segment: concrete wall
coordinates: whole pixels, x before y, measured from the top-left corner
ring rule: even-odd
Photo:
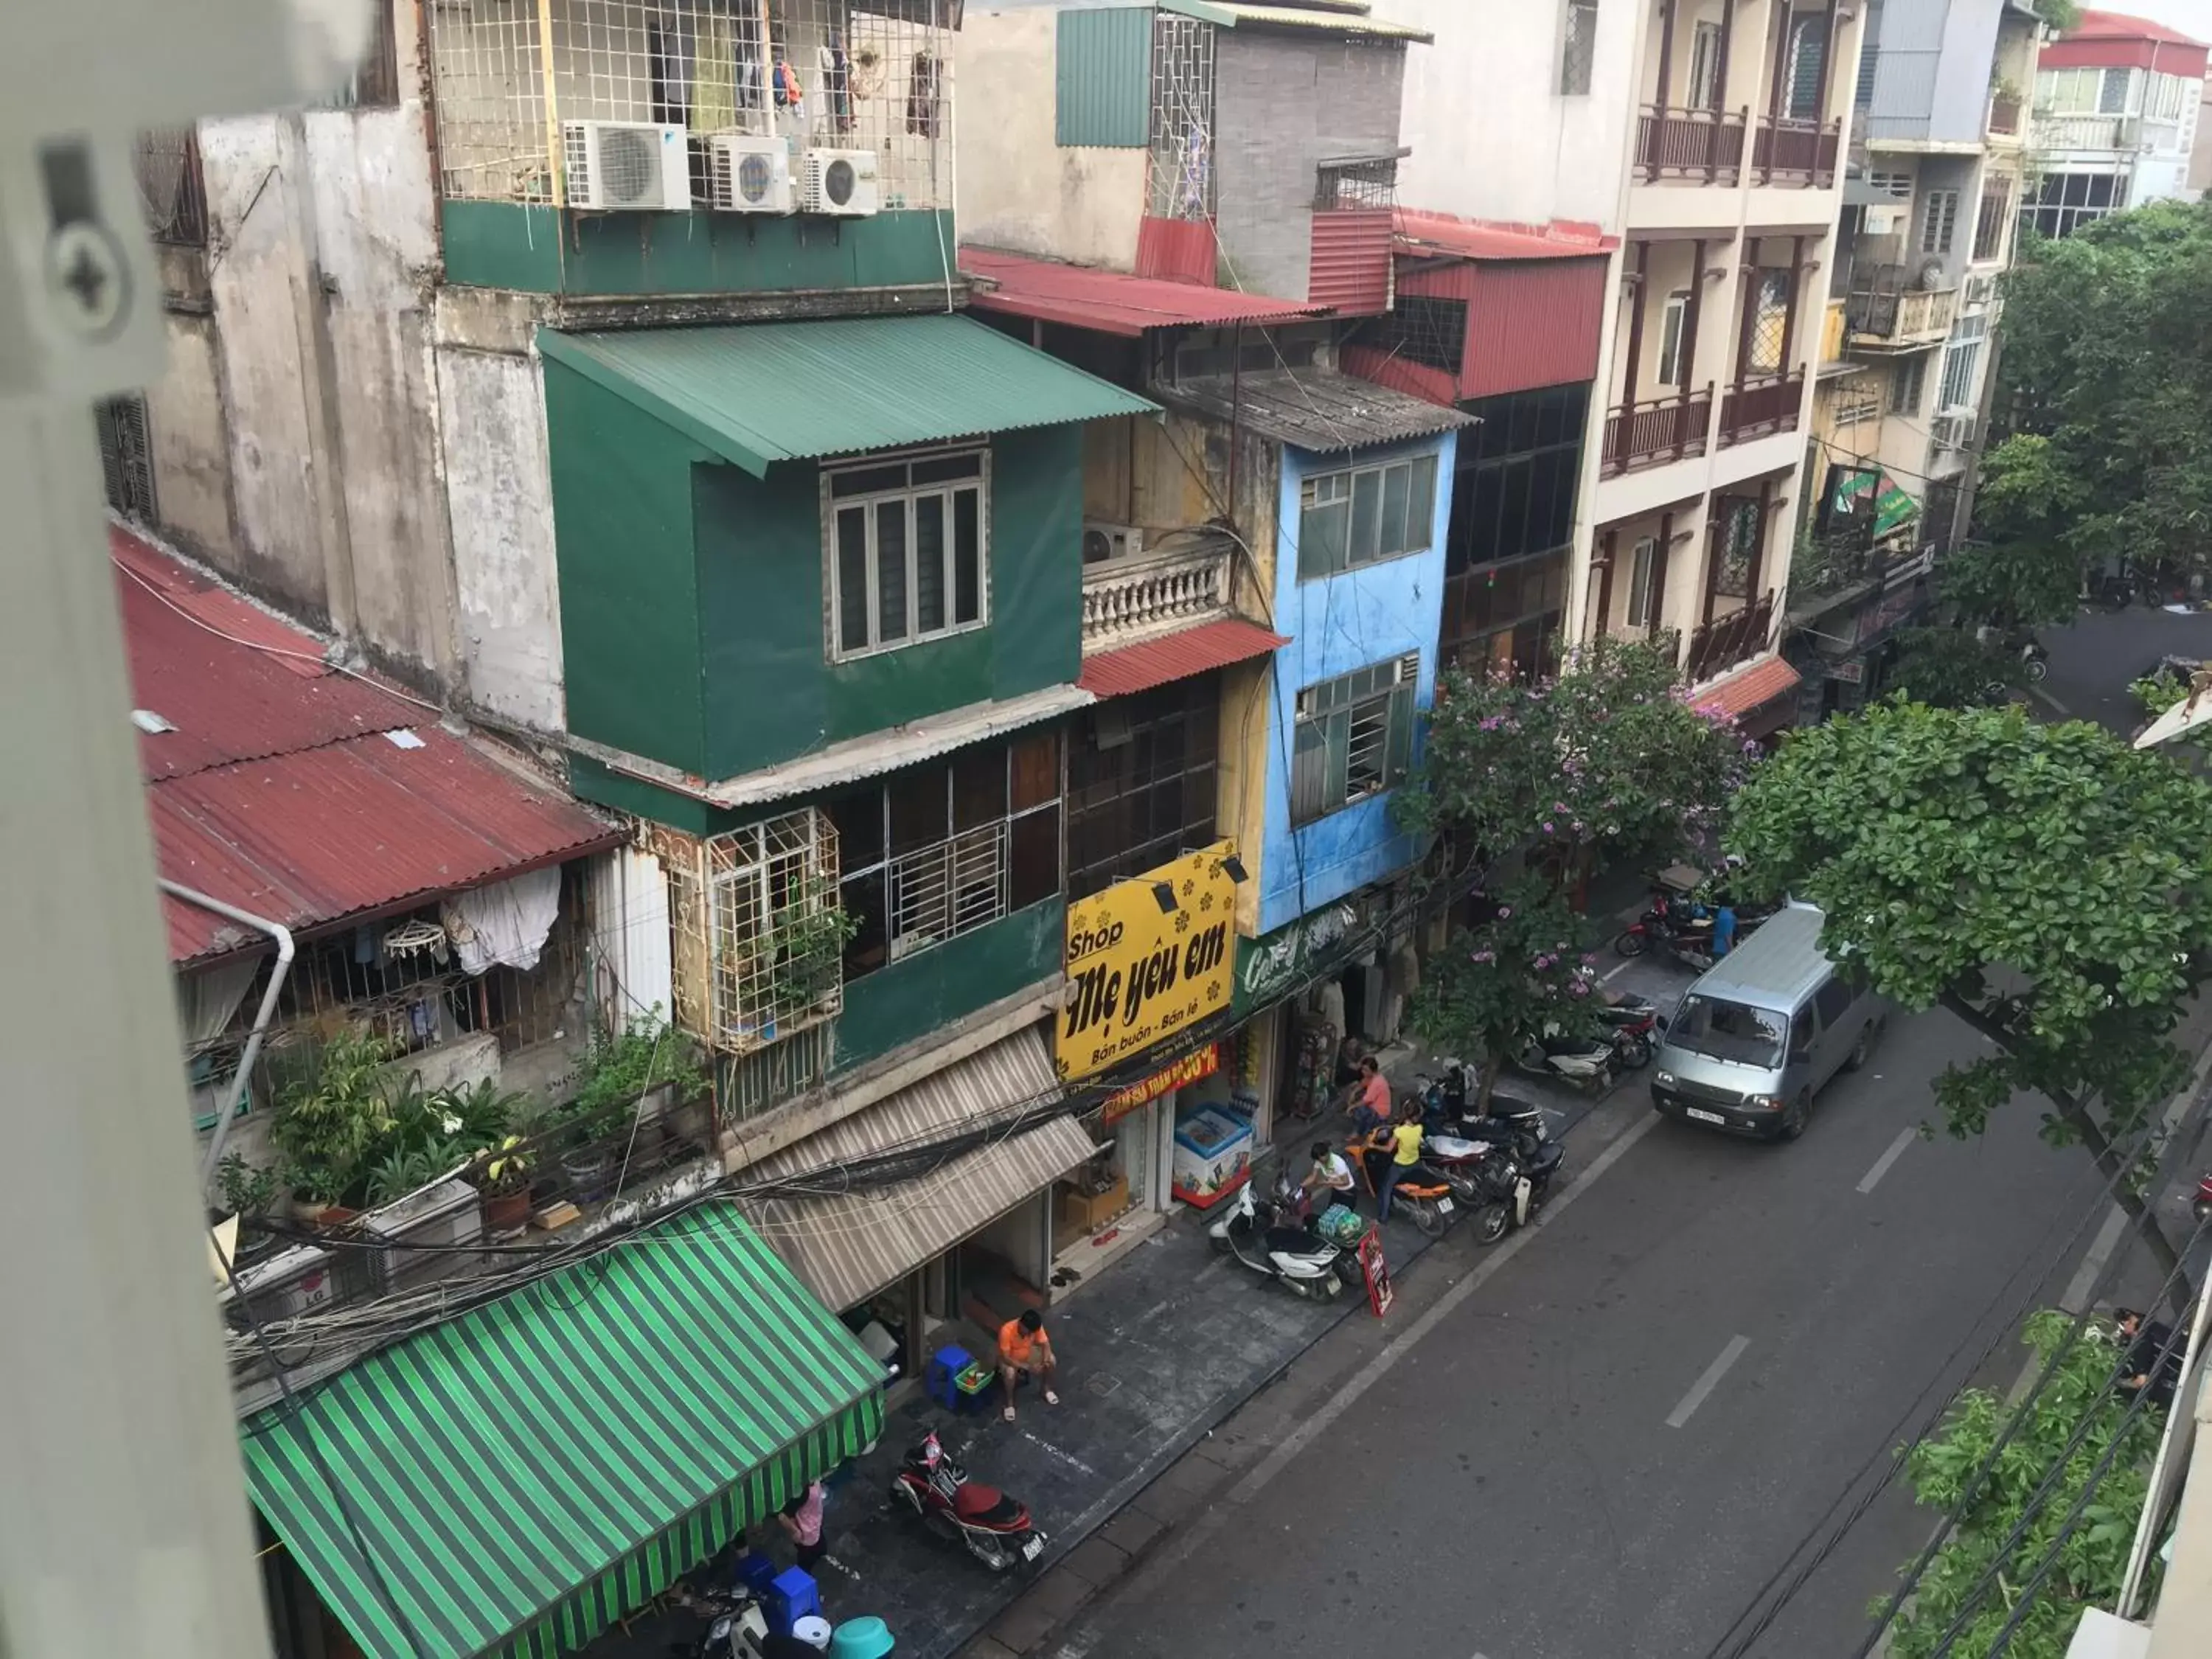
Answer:
[[[958,124],[956,149],[957,190],[956,220],[962,241],[1125,270],[1133,268],[1139,225],[1145,206],[1146,152],[1140,149],[1060,148],[1056,142],[1056,10],[1048,6],[986,9],[971,4],[954,40],[955,75],[967,119]]]
[[[1216,212],[1219,247],[1239,286],[1249,291],[1293,297],[1306,295],[1317,165],[1327,158],[1391,156],[1400,146],[1400,114],[1407,48],[1399,43],[1364,44],[1242,28],[1216,31]]]
[[[1434,43],[1410,49],[1406,64],[1401,141],[1413,151],[1401,165],[1399,200],[1408,207],[1517,222],[1565,219],[1620,229],[1624,177],[1634,100],[1632,90],[1647,8],[1612,3],[1598,9],[1599,38],[1589,95],[1559,94],[1562,8],[1521,0],[1393,0],[1379,10],[1392,20],[1431,30]]]
[[[234,515],[226,394],[216,327],[210,316],[173,311],[167,317],[167,368],[162,378],[147,389],[148,428],[156,485],[157,509],[163,526],[175,541],[200,556],[211,558],[234,544]]]
[[[1269,722],[1258,933],[1266,933],[1408,865],[1417,851],[1414,838],[1401,832],[1390,817],[1392,791],[1347,805],[1294,830],[1291,823],[1291,766],[1297,692],[1304,687],[1408,653],[1419,654],[1415,705],[1425,710],[1432,700],[1455,436],[1442,437],[1391,448],[1323,457],[1286,447],[1282,453],[1275,587],[1275,627],[1291,640],[1276,653]],[[1304,477],[1384,457],[1435,453],[1438,468],[1430,550],[1322,579],[1298,581],[1297,547]]]

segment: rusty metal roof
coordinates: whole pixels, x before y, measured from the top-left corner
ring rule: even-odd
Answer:
[[[623,832],[573,803],[555,784],[529,781],[391,689],[326,665],[320,642],[118,529],[110,532],[136,706],[173,729],[139,733],[141,763],[158,866],[162,876],[301,931],[313,931],[538,868],[618,842]],[[202,909],[163,897],[172,963],[181,965],[263,942]]]
[[[1792,665],[1779,657],[1771,657],[1721,678],[1694,697],[1697,707],[1717,708],[1734,716],[1744,716],[1797,688],[1802,678]]]
[[[1618,246],[1618,239],[1590,228],[1580,231],[1555,224],[1537,226],[1472,221],[1442,213],[1401,208],[1395,211],[1395,228],[1400,252],[1495,260],[1517,260],[1602,258]]]
[[[1160,389],[1163,398],[1224,421],[1232,421],[1261,435],[1314,452],[1332,453],[1405,441],[1478,424],[1475,417],[1358,378],[1316,368],[1188,380]]]
[[[1086,657],[1077,684],[1102,698],[1132,694],[1274,651],[1291,641],[1242,618],[1226,618],[1206,623],[1163,637]]]
[[[975,288],[970,299],[974,308],[1133,337],[1159,327],[1283,324],[1325,314],[1327,306],[1044,260],[988,249],[963,247],[959,255],[960,269],[995,286]]]

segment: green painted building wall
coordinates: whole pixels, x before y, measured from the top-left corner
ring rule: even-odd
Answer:
[[[828,291],[936,284],[955,280],[953,216],[950,210],[890,209],[870,218],[842,220],[705,212],[568,213],[550,206],[493,201],[447,200],[441,208],[446,280],[455,284],[574,295],[664,295],[751,292]]]
[[[848,983],[836,1031],[835,1070],[843,1071],[953,1024],[989,1005],[1052,977],[1059,972],[1064,950],[1066,902],[1055,896]]]
[[[998,434],[992,441],[988,549],[990,623],[979,630],[839,664],[828,660],[818,470],[812,462],[776,465],[763,480],[718,460],[634,405],[549,359],[544,368],[569,730],[577,735],[717,781],[926,715],[1073,682],[1080,670],[1080,429],[1071,425]]]

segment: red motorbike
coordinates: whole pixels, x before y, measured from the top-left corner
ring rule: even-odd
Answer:
[[[889,1491],[895,1503],[903,1503],[924,1522],[948,1536],[957,1537],[975,1557],[994,1571],[1037,1561],[1045,1549],[1047,1536],[1034,1528],[1027,1506],[999,1489],[970,1481],[963,1467],[945,1455],[934,1431],[907,1453]]]
[[[2201,1176],[2197,1192],[2192,1200],[2192,1212],[2194,1218],[2201,1226],[2212,1214],[2212,1173]]]

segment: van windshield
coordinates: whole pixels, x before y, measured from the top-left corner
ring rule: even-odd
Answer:
[[[1773,1012],[1712,998],[1692,995],[1685,1000],[1668,1030],[1666,1039],[1670,1045],[1721,1060],[1771,1069],[1782,1066],[1787,1039],[1787,1018]]]

